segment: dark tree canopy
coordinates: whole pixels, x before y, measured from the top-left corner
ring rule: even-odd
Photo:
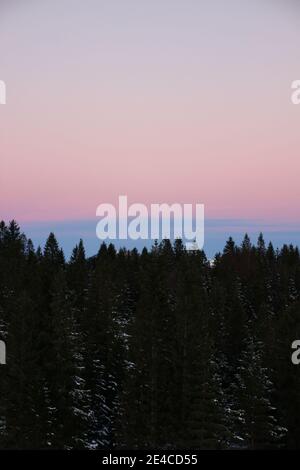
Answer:
[[[7,224],[0,222],[0,338],[7,344],[7,365],[0,367],[0,448],[38,448],[78,449],[133,448],[176,448],[215,449],[300,448],[300,370],[291,361],[291,343],[300,337],[300,260],[298,248],[286,244],[276,252],[272,244],[266,245],[261,233],[256,244],[246,235],[240,247],[230,237],[223,252],[216,255],[214,262],[209,262],[203,252],[187,252],[181,240],[156,242],[151,250],[116,250],[113,245],[102,244],[94,257],[88,259],[81,239],[67,262],[54,234],[50,234],[43,249],[34,247],[32,241],[26,239],[16,221]]]

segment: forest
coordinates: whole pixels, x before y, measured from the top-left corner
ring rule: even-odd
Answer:
[[[204,251],[187,252],[181,240],[155,242],[151,250],[116,250],[113,245],[101,244],[96,255],[87,258],[82,240],[75,246],[70,259],[66,259],[54,234],[50,233],[44,247],[34,247],[32,241],[25,236],[16,222],[0,222],[0,340],[5,341],[7,352],[7,364],[0,367],[0,449],[300,449],[300,366],[293,365],[291,344],[300,337],[300,255],[297,247],[288,244],[278,249],[271,244],[266,245],[262,234],[253,242],[246,234],[240,246],[229,237],[222,253],[217,253],[213,261],[207,259]]]

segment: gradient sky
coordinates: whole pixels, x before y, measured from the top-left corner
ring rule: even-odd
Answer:
[[[291,105],[291,82],[300,78],[300,4],[295,0],[101,0],[0,0],[0,78],[7,84],[7,104],[0,107],[0,218],[15,218],[21,223],[92,220],[98,205],[103,202],[117,203],[118,194],[127,194],[130,202],[153,203],[158,202],[205,203],[207,219],[235,219],[258,220],[283,226],[299,222],[300,178],[300,106]]]

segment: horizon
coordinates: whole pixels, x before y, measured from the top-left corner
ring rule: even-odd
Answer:
[[[140,253],[145,246],[149,251],[154,243],[153,239],[146,240],[99,240],[95,235],[96,226],[95,222],[92,218],[91,220],[79,221],[48,221],[29,223],[20,223],[16,220],[21,230],[25,235],[27,239],[31,239],[36,250],[40,246],[42,250],[50,233],[54,234],[67,259],[69,259],[75,246],[76,246],[82,238],[87,257],[96,255],[102,243],[109,245],[111,243],[118,249],[124,248],[130,250],[136,248]],[[281,249],[283,245],[291,245],[300,248],[300,224],[291,224],[285,227],[280,225],[262,224],[258,221],[251,221],[250,224],[245,220],[226,220],[210,219],[205,221],[204,244],[203,251],[209,259],[213,259],[217,253],[222,252],[228,239],[231,237],[238,247],[242,242],[246,233],[249,236],[252,244],[256,245],[258,237],[262,232],[266,245],[272,243],[274,249]],[[170,241],[175,241],[172,237]],[[158,242],[162,241],[161,237]],[[5,221],[6,224],[10,221]]]

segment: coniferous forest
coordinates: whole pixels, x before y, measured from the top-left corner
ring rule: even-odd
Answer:
[[[300,337],[300,258],[298,248],[286,245],[279,249],[265,243],[262,235],[254,242],[246,235],[240,247],[230,237],[223,251],[210,263],[202,251],[187,252],[181,240],[156,242],[151,250],[138,251],[116,250],[113,245],[101,245],[96,256],[87,259],[82,241],[74,248],[71,259],[67,262],[54,234],[50,234],[43,248],[36,248],[21,232],[16,222],[0,223],[0,338],[6,342],[8,364],[0,366],[0,448],[17,449],[223,449],[300,448],[300,367],[291,362],[291,343]]]

